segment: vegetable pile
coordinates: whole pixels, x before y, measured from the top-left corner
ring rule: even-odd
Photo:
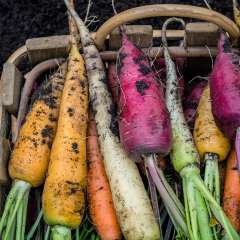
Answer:
[[[188,95],[185,90],[188,86],[183,73],[188,58],[172,59],[168,49],[166,34],[167,26],[173,22],[178,22],[185,28],[184,20],[177,18],[168,18],[162,28],[163,57],[150,60],[141,49],[128,39],[124,26],[120,26],[122,42],[116,62],[104,63],[85,24],[75,11],[72,2],[64,1],[69,12],[71,43],[68,60],[63,62],[53,74],[42,82],[26,81],[21,99],[18,126],[21,130],[12,137],[14,145],[9,164],[9,174],[12,180],[12,186],[8,194],[0,220],[0,240],[28,240],[32,239],[57,240],[118,240],[122,239],[131,240],[187,239],[196,240],[240,239],[240,177],[239,172],[240,160],[240,104],[240,79],[239,56],[232,49],[226,34],[222,32],[218,46],[218,52],[213,69],[209,76],[209,80],[195,84]],[[220,172],[220,165],[227,158],[226,177],[222,178]],[[31,104],[25,117],[23,116],[27,108],[28,97],[34,88]]]

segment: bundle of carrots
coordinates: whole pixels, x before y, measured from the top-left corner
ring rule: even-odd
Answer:
[[[183,104],[185,83],[182,76],[177,75],[175,63],[183,69],[182,60],[173,61],[169,52],[166,37],[166,29],[169,23],[176,21],[185,26],[183,19],[173,18],[169,19],[163,24],[162,37],[164,58],[158,61],[163,73],[156,78],[156,74],[144,52],[128,39],[123,25],[121,26],[122,42],[117,61],[105,66],[87,28],[68,0],[64,0],[71,17],[70,25],[71,45],[68,60],[50,78],[43,82],[34,95],[35,100],[31,106],[19,133],[9,163],[9,173],[13,181],[0,222],[0,240],[20,240],[37,238],[37,233],[44,218],[44,236],[39,238],[58,240],[100,240],[142,240],[177,239],[203,240],[210,239],[240,239],[240,182],[239,169],[240,163],[239,106],[230,107],[234,99],[239,99],[240,69],[238,65],[240,58],[232,50],[227,36],[222,32],[219,42],[219,50],[212,73],[209,76],[209,81],[196,85]],[[26,231],[28,220],[28,201],[30,189],[42,186],[42,209],[27,236]],[[221,183],[219,164],[227,158],[225,184]],[[200,159],[203,166],[203,180],[200,173]],[[181,177],[182,182],[175,180],[175,176]],[[169,182],[168,168],[172,169]],[[159,158],[165,165],[158,164]],[[104,69],[108,65],[108,75]],[[224,185],[223,195],[220,185]],[[230,140],[235,139],[235,146]],[[166,88],[161,87],[160,80]],[[194,126],[193,133],[189,130]]]

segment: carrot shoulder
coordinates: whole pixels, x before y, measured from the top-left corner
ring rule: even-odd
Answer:
[[[116,240],[121,239],[120,227],[118,223],[112,199],[112,195],[107,177],[105,171],[102,157],[100,151],[98,143],[97,133],[95,121],[92,119],[89,124],[88,135],[88,141],[87,148],[89,165],[88,166],[88,185],[87,183],[89,207],[90,209],[91,218],[102,240]]]
[[[223,203],[223,207],[226,214],[237,231],[240,232],[240,177],[237,168],[237,164],[236,153],[235,148],[233,148],[227,160],[227,168],[226,173],[224,190]]]

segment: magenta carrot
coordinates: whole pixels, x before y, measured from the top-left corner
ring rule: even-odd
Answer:
[[[119,76],[121,88],[119,102],[120,122],[119,120],[120,138],[124,148],[128,153],[133,154],[138,158],[141,154],[156,153],[161,153],[163,156],[169,153],[171,146],[171,128],[169,114],[166,107],[162,90],[156,80],[153,72],[147,59],[142,51],[136,47],[133,43],[128,40],[126,36],[123,36],[122,45],[119,55],[119,64],[117,68]]]
[[[212,102],[212,109],[213,115],[217,124],[227,137],[234,139],[236,135],[236,150],[237,154],[238,170],[240,170],[240,143],[239,139],[240,121],[240,104],[238,104],[240,101],[240,66],[239,68],[240,59],[239,55],[235,52],[232,49],[230,42],[225,33],[221,33],[220,39],[218,45],[218,52],[212,72],[210,76],[210,90]]]
[[[161,169],[156,164],[156,152],[162,156],[169,154],[172,143],[172,135],[169,114],[165,103],[163,89],[161,85],[157,82],[155,74],[152,69],[148,60],[143,51],[134,45],[123,32],[122,37],[122,46],[119,52],[119,58],[117,61],[117,73],[120,86],[118,106],[119,116],[119,123],[120,139],[125,151],[132,155],[136,161],[141,160],[140,155],[144,157],[146,167],[163,200],[166,205],[170,215],[177,228],[183,235],[188,235],[183,207],[181,203],[177,198],[175,194],[167,182]],[[155,202],[152,200],[153,208],[156,209]]]

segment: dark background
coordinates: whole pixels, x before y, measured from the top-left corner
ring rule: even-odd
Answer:
[[[66,9],[63,0],[0,0],[0,70],[3,63],[8,57],[12,53],[19,47],[24,44],[26,39],[34,37],[68,34],[68,26]],[[147,0],[115,0],[116,9],[120,12],[129,8],[154,3],[174,3],[189,4],[206,7],[203,0]],[[111,0],[93,0],[93,5],[90,12],[90,16],[97,15],[99,22],[95,23],[90,26],[90,30],[95,30],[106,20],[113,15]],[[218,11],[229,17],[232,17],[232,0],[208,0],[213,9]],[[80,16],[84,17],[88,0],[76,0],[76,7]],[[143,23],[151,24],[156,28],[160,28],[160,20],[155,18],[138,22]]]

